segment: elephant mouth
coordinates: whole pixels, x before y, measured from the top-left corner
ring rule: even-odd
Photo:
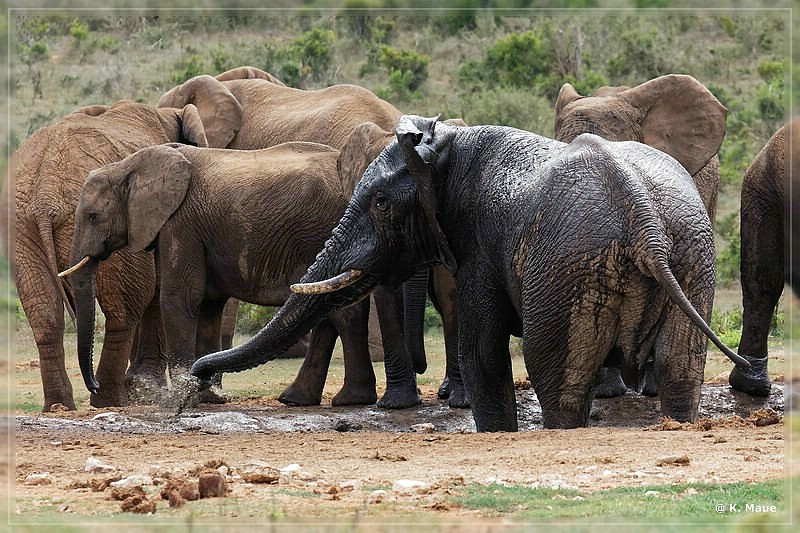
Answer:
[[[355,269],[350,269],[331,278],[315,282],[297,283],[291,285],[290,288],[294,293],[310,295],[315,294],[327,294],[335,292],[351,286],[362,278],[365,274],[365,270]]]

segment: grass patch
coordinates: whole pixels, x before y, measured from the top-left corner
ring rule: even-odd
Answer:
[[[575,490],[531,488],[519,486],[491,485],[469,485],[463,488],[460,495],[453,498],[453,502],[469,509],[522,519],[556,518],[597,519],[627,518],[669,521],[677,518],[690,522],[715,523],[742,519],[754,515],[765,514],[764,520],[774,522],[785,521],[784,480],[772,480],[760,483],[706,484],[685,484],[615,489],[590,493],[585,493]],[[775,506],[776,512],[758,513],[747,505]],[[717,505],[724,505],[724,512],[718,512]]]

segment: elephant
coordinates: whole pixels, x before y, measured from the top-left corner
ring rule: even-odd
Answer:
[[[257,120],[247,120],[229,143],[227,148],[240,149],[245,145],[250,149],[264,148],[289,141],[305,141],[321,143],[340,149],[348,142],[355,127],[364,122],[371,122],[386,130],[391,130],[401,114],[395,107],[360,86],[345,84],[336,85],[316,90],[304,90],[278,85],[259,79],[239,81],[231,90],[249,117],[257,117]],[[404,369],[403,374],[387,376],[387,390],[377,405],[388,408],[403,408],[420,403],[421,399],[416,392],[416,374],[425,371],[424,355],[417,352],[409,354],[405,347],[402,329],[402,293],[380,286],[373,292],[381,329],[385,360],[390,360],[387,369]],[[280,395],[279,400],[291,405],[315,405],[320,403],[324,378],[319,373],[328,366],[307,358],[294,382]],[[206,106],[199,97],[204,93],[195,89],[195,77],[163,94],[157,105],[173,107],[193,103],[197,106],[200,116],[215,116],[217,110],[212,106]],[[411,366],[390,363],[398,359],[411,359]]]
[[[591,96],[581,96],[570,83],[563,84],[555,105],[555,139],[568,143],[583,133],[594,133],[609,140],[624,141],[636,141],[658,148],[678,160],[692,176],[711,220],[714,223],[720,181],[718,152],[725,134],[727,110],[704,85],[691,75],[669,74],[645,82],[633,88],[623,86],[598,88]],[[606,374],[596,392],[597,397],[614,397],[624,394],[627,389],[619,363],[619,353],[612,353],[604,370]],[[652,373],[652,365],[648,365],[641,387],[643,395],[657,395]]]
[[[522,336],[525,365],[541,405],[544,428],[570,428],[587,425],[594,382],[611,348],[619,347],[630,367],[642,368],[652,346],[662,413],[679,421],[697,419],[708,337],[736,364],[748,368],[748,362],[725,346],[707,325],[713,303],[715,258],[710,218],[689,174],[673,157],[641,143],[608,141],[593,134],[583,134],[569,144],[505,126],[454,127],[432,118],[402,116],[395,129],[397,138],[370,164],[322,251],[300,280],[291,287],[294,293],[266,327],[240,346],[199,358],[190,369],[201,391],[214,373],[240,371],[260,365],[328,314],[364,296],[379,283],[398,286],[419,270],[441,263],[455,274],[459,313],[459,362],[477,431],[516,431],[518,424],[509,346],[510,335]]]
[[[227,297],[263,305],[282,305],[290,293],[289,281],[298,278],[312,262],[344,210],[348,197],[344,196],[339,173],[339,150],[318,143],[290,142],[265,149],[250,151],[201,148],[172,144],[147,147],[122,160],[91,171],[84,185],[77,208],[75,234],[71,256],[74,264],[86,257],[101,261],[125,246],[135,253],[152,246],[156,252],[160,274],[160,302],[172,375],[185,374],[195,359],[195,339],[204,317],[212,317],[218,322]],[[367,352],[357,345],[366,338],[366,315],[363,302],[344,309],[330,318],[342,338],[345,355],[345,384],[331,404],[372,404],[377,400],[374,374]],[[312,342],[334,343],[336,335],[320,335],[312,336]],[[91,362],[81,366],[91,372]],[[322,378],[327,375],[328,356]]]
[[[37,344],[44,395],[43,411],[48,412],[54,404],[75,410],[72,387],[64,362],[64,306],[74,320],[75,314],[71,280],[56,276],[68,264],[74,226],[74,212],[86,174],[91,170],[119,160],[143,147],[168,142],[181,142],[204,146],[225,147],[248,119],[230,89],[236,89],[237,76],[273,78],[259,69],[247,68],[224,72],[225,84],[209,76],[192,83],[197,103],[211,101],[218,114],[199,115],[196,105],[157,108],[124,100],[111,105],[90,105],[77,109],[54,124],[37,130],[19,148],[11,158],[9,186],[15,186],[15,222],[12,226],[12,268],[19,297]],[[105,335],[97,376],[99,383],[91,383],[90,404],[97,407],[127,404],[127,391],[139,383],[152,383],[155,390],[166,385],[164,360],[160,356],[160,316],[142,316],[158,311],[157,301],[153,306],[156,278],[152,253],[132,254],[123,250],[97,269],[97,299],[106,318]],[[143,317],[148,325],[140,332],[136,330]],[[94,328],[94,324],[77,324],[78,329]],[[240,147],[247,139],[238,139]]]
[[[800,157],[796,144],[790,144],[791,150],[787,150],[787,132],[800,126],[800,119],[795,119],[789,124],[782,127],[771,137],[746,170],[742,181],[740,215],[741,255],[740,264],[743,310],[743,323],[739,354],[746,354],[752,366],[751,373],[735,367],[729,375],[729,384],[736,390],[755,396],[764,397],[770,395],[771,383],[768,374],[768,338],[773,315],[783,290],[785,281],[791,282],[790,254],[785,251],[784,212],[792,212],[786,209],[785,179],[788,168],[787,157],[791,162]]]

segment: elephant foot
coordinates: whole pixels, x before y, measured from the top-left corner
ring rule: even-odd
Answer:
[[[321,391],[317,392],[312,392],[305,390],[296,383],[293,383],[283,391],[278,397],[278,401],[286,405],[295,406],[303,406],[320,405],[322,396]]]
[[[415,381],[409,383],[400,385],[388,385],[386,390],[382,398],[377,404],[378,407],[388,409],[399,409],[411,407],[421,404],[422,400]]]
[[[744,355],[743,356],[751,365],[751,370],[741,370],[738,366],[733,369],[729,376],[729,384],[734,389],[752,396],[761,397],[768,397],[771,391],[771,382],[768,376],[768,360],[766,356],[761,357]]]
[[[165,383],[161,383],[156,379],[150,376],[139,375],[125,376],[125,386],[128,404],[133,405],[151,405],[159,403],[165,389]]]
[[[440,399],[447,399],[450,397],[449,378],[445,377],[437,391],[437,397]]]
[[[98,408],[123,406],[127,404],[127,393],[124,386],[120,387],[106,388],[105,389],[101,386],[97,393],[90,393],[90,405]]]
[[[620,368],[614,367],[603,367],[601,370],[601,382],[596,386],[594,396],[597,398],[612,398],[624,395],[627,391],[627,387],[623,381]]]
[[[227,394],[220,388],[214,385],[198,392],[197,397],[199,403],[223,404],[227,403],[228,399]]]
[[[351,384],[345,382],[341,390],[331,399],[331,406],[364,405],[371,405],[376,403],[377,399],[377,395],[374,384],[370,386]]]
[[[450,395],[448,399],[448,403],[449,407],[456,408],[469,408],[470,404],[467,398],[466,392],[463,386],[459,387],[451,387]]]

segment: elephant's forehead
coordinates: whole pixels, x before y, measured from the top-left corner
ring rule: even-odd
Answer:
[[[383,150],[378,156],[366,169],[353,194],[358,195],[360,191],[364,191],[375,188],[391,188],[399,184],[408,177],[408,172],[398,144],[394,142]]]

